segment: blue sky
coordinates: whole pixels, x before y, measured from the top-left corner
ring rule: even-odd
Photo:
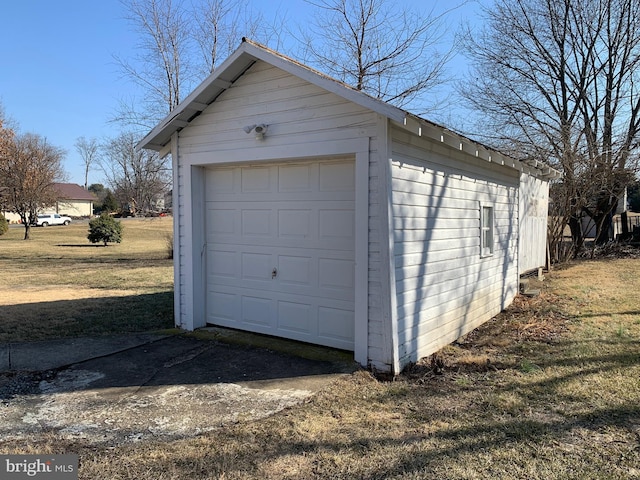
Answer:
[[[70,182],[84,184],[82,162],[74,147],[75,140],[81,136],[103,139],[117,134],[120,127],[109,122],[117,107],[120,99],[140,94],[122,74],[112,57],[132,58],[135,53],[136,36],[124,18],[125,12],[119,0],[22,0],[3,3],[0,36],[3,52],[0,70],[0,100],[6,115],[17,122],[21,132],[33,132],[46,137],[49,142],[68,151],[64,165]],[[303,0],[281,0],[279,10],[288,13],[287,18],[294,20],[301,19],[307,7]],[[476,6],[472,4],[459,11],[452,20],[454,24],[461,18],[471,16]],[[96,170],[89,174],[89,183],[102,182],[102,174]],[[434,1],[437,7],[443,8],[451,4],[446,0]]]
[[[23,0],[3,5],[0,41],[3,46],[2,66],[0,76],[0,101],[7,116],[18,122],[21,132],[32,132],[45,136],[51,144],[64,148],[67,152],[65,168],[72,182],[84,184],[81,163],[74,147],[75,139],[81,136],[101,138],[114,134],[118,128],[108,122],[119,99],[131,88],[120,74],[113,60],[113,54],[129,55],[136,40],[124,19],[120,3],[116,0],[93,1],[81,0]],[[92,183],[92,176],[98,176],[100,172],[93,172],[88,180]]]

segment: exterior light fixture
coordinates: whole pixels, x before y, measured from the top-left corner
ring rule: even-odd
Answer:
[[[264,124],[253,124],[255,125],[250,125],[243,127],[243,130],[248,134],[254,131],[256,140],[262,140],[268,129],[268,125]]]

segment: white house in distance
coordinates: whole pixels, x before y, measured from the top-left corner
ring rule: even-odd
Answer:
[[[78,184],[68,183],[57,183],[53,186],[59,193],[57,202],[53,209],[56,213],[73,217],[89,217],[93,215],[93,209],[94,203],[97,199],[95,195]]]
[[[53,187],[57,192],[57,199],[54,205],[43,208],[41,213],[47,213],[51,212],[72,217],[89,217],[93,215],[93,207],[97,197],[91,192],[86,190],[80,185],[69,183],[54,183]],[[20,223],[20,218],[18,214],[11,212],[2,212],[6,219],[11,223]]]
[[[373,98],[260,45],[245,40],[235,52],[139,143],[139,147],[172,154],[174,182],[175,314],[177,326],[190,330],[212,324],[350,350],[359,363],[396,374],[408,363],[432,353],[491,318],[509,305],[518,291],[520,273],[545,265],[548,180],[558,173],[543,164],[526,165],[425,120]]]

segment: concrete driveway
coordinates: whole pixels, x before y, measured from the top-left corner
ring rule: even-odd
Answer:
[[[148,439],[188,437],[239,422],[262,418],[303,401],[341,375],[351,372],[357,367],[352,363],[342,359],[311,360],[269,349],[202,339],[181,335],[164,336],[133,336],[67,340],[0,347],[0,437],[23,439],[47,432],[92,443],[118,444]]]

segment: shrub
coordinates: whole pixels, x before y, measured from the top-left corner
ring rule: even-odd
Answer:
[[[9,228],[9,224],[5,217],[1,214],[0,215],[0,236],[6,234]]]
[[[167,258],[169,259],[173,259],[174,250],[174,246],[173,235],[168,233],[165,237],[165,241],[167,253]]]
[[[102,203],[101,210],[104,212],[114,212],[119,209],[119,205],[116,199],[110,190],[107,189],[107,192]]]
[[[105,247],[109,243],[121,243],[122,239],[122,232],[123,228],[120,222],[115,220],[113,217],[106,213],[102,213],[100,217],[94,219],[89,222],[89,233],[87,238],[93,243],[103,242]]]

